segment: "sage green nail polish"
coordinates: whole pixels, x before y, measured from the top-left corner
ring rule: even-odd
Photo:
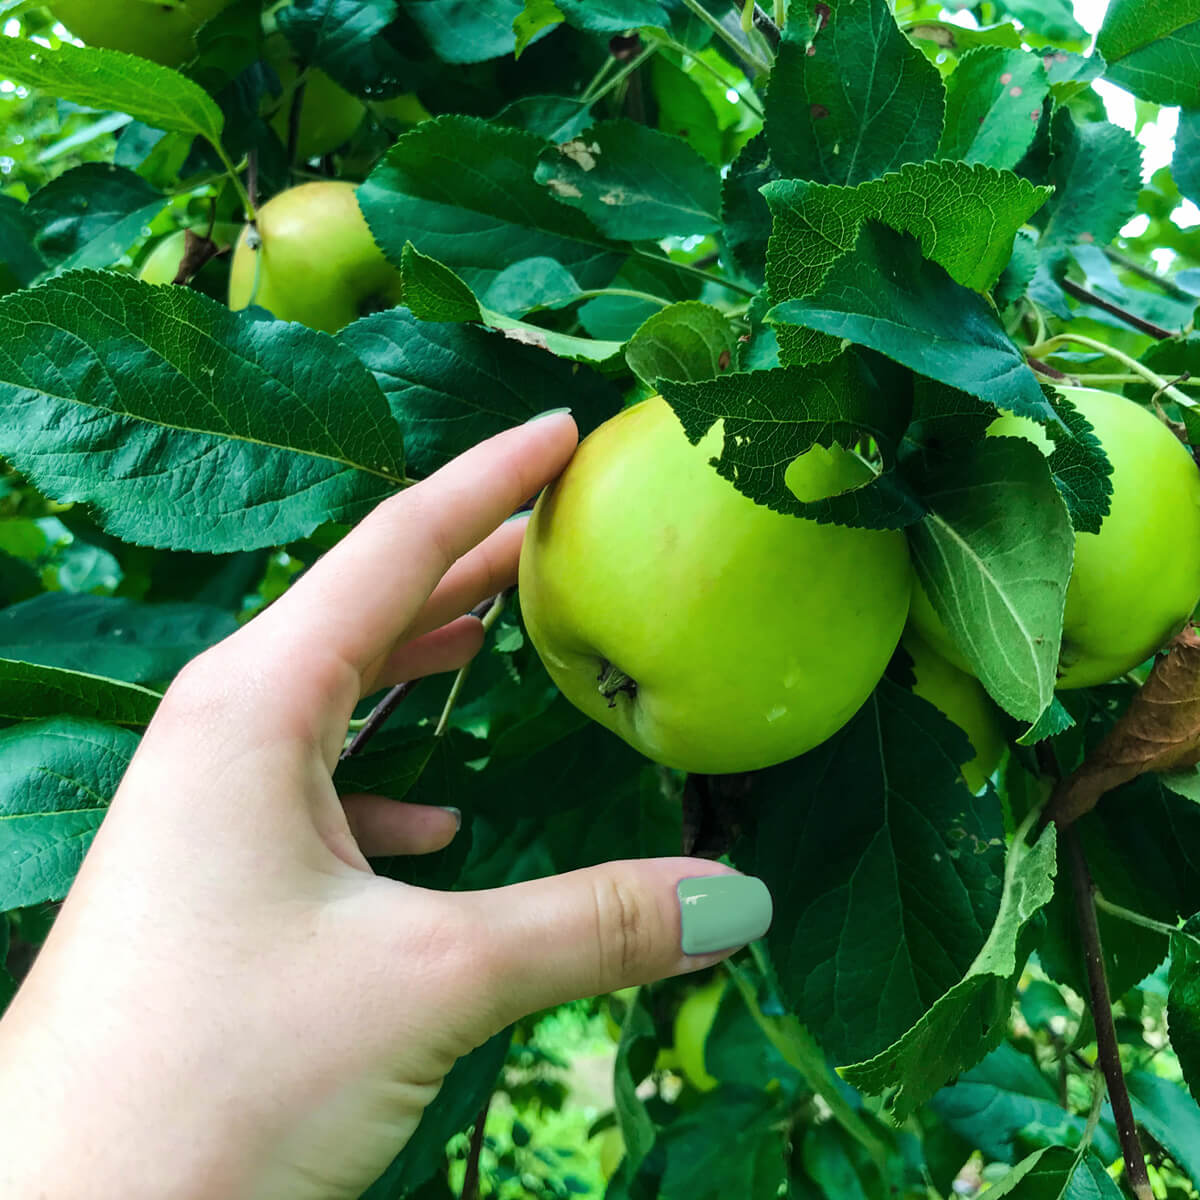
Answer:
[[[570,414],[572,411],[570,407],[560,407],[541,412],[529,418],[525,423],[530,423],[548,417],[561,414]]]
[[[676,885],[681,911],[681,948],[685,955],[698,955],[739,947],[762,936],[770,926],[773,909],[771,896],[764,882],[756,877],[737,874],[725,874],[686,878]]]

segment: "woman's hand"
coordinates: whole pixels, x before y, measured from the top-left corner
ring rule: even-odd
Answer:
[[[519,1016],[545,1006],[703,967],[765,931],[771,905],[762,884],[704,860],[625,861],[483,893],[433,893],[373,875],[367,856],[426,853],[449,843],[458,828],[455,813],[371,796],[338,797],[331,779],[353,709],[362,697],[397,681],[461,667],[482,645],[481,622],[463,612],[514,582],[524,522],[501,522],[564,468],[577,439],[569,416],[554,414],[497,436],[381,506],[263,614],[191,663],[170,688],[123,781],[46,946],[0,1027],[0,1191],[4,1196],[70,1200],[266,1197],[293,1200],[358,1197],[404,1145],[454,1061]],[[696,954],[682,953],[680,881],[705,876],[713,883],[684,885],[683,933]]]

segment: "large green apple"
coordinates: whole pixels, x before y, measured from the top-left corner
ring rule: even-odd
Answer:
[[[297,134],[296,154],[298,159],[305,160],[328,153],[347,141],[360,124],[365,113],[364,105],[318,68],[310,67],[305,74]],[[284,145],[288,144],[291,111],[299,74],[299,64],[287,39],[280,32],[267,37],[263,56],[278,75],[282,89],[281,95],[268,97],[265,110],[272,127]]]
[[[658,396],[622,411],[586,438],[565,471],[539,498],[523,543],[519,594],[528,632],[553,679],[570,701],[657,762],[692,772],[726,773],[757,769],[798,755],[828,738],[858,710],[881,676],[906,621],[911,577],[906,540],[900,532],[853,529],[777,513],[746,498],[708,464],[723,445],[719,423],[694,447],[665,399]],[[790,465],[786,482],[805,500],[841,492],[870,478],[869,468],[849,452],[816,448]]]
[[[281,318],[333,333],[367,313],[394,307],[402,301],[402,278],[376,244],[358,206],[354,184],[338,181],[309,182],[276,195],[258,210],[256,226],[260,245],[253,249],[248,226],[236,245],[230,272],[229,307],[236,310],[254,302]]]
[[[53,0],[48,7],[53,16],[75,36],[90,46],[127,52],[173,67],[184,63],[196,54],[194,35],[197,29],[229,5],[233,0],[173,0],[169,3],[153,0]]]
[[[975,753],[961,768],[963,779],[973,792],[979,792],[998,764],[1006,746],[998,708],[975,677],[959,669],[930,648],[910,625],[900,643],[912,658],[915,677],[914,694],[928,701],[965,732]]]
[[[1183,626],[1200,600],[1200,472],[1187,449],[1151,411],[1124,397],[1094,389],[1059,387],[1091,424],[1113,467],[1110,510],[1098,533],[1076,533],[1073,571],[1067,589],[1057,687],[1065,689],[1091,686],[1117,678],[1149,657]],[[919,584],[913,593],[912,622],[934,649],[962,669],[971,669]],[[988,435],[1024,437],[1048,454],[1053,446],[1040,424],[1007,414],[989,425]]]

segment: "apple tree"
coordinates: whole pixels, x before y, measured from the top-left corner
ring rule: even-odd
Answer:
[[[636,444],[685,554],[628,568],[659,514],[636,485],[593,505],[618,449],[557,508],[587,553],[539,557],[522,587],[483,606],[487,645],[469,669],[369,698],[349,730],[338,785],[464,810],[461,836],[429,858],[377,860],[376,871],[435,889],[485,888],[622,857],[683,853],[720,857],[768,882],[776,909],[768,936],[704,977],[669,981],[521,1023],[464,1058],[368,1200],[491,1196],[730,1197],[1174,1197],[1200,1194],[1200,648],[1190,620],[1200,598],[1200,337],[1200,0],[1111,0],[1098,31],[1083,28],[1068,0],[773,0],[374,0],[4,1],[0,91],[0,998],[8,999],[37,951],[165,686],[190,658],[254,616],[377,503],[491,434],[565,404],[585,434],[652,396],[665,442]],[[572,1145],[557,1133],[573,1105],[548,1028],[603,1012],[617,1040],[608,1102]],[[599,609],[610,618],[605,704],[566,675],[555,645]],[[651,633],[681,743],[639,738],[652,698],[620,655]],[[804,660],[801,739],[762,735],[767,703]],[[726,508],[785,530],[739,561],[740,528]],[[778,649],[778,664],[742,652],[752,635]],[[869,541],[888,555],[838,556]]]

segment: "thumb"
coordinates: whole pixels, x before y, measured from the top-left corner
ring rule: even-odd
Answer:
[[[764,882],[709,861],[687,857],[613,862],[553,877],[458,896],[472,907],[479,929],[487,930],[489,985],[497,1028],[533,1011],[570,1000],[602,994],[709,966],[768,931],[773,903]]]

